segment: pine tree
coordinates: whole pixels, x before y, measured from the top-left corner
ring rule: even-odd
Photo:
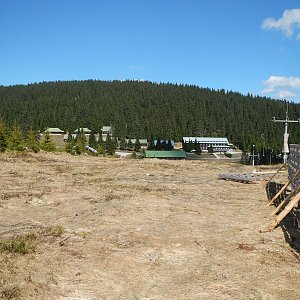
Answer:
[[[195,153],[199,155],[203,152],[202,151],[201,146],[199,142],[198,143],[196,139],[195,144]]]
[[[107,147],[105,147],[106,149],[106,153],[109,155],[113,155],[115,152],[114,144],[112,139],[110,135],[111,134],[107,134],[105,146]]]
[[[166,150],[170,151],[173,150],[173,147],[171,139],[170,138],[167,142],[166,146]]]
[[[48,152],[52,152],[56,150],[56,146],[53,141],[51,137],[49,132],[47,131],[46,130],[45,136],[42,142],[41,143],[41,149]]]
[[[24,147],[25,145],[22,131],[19,125],[15,122],[12,127],[7,140],[7,145],[8,149],[15,151],[24,151],[25,149]]]
[[[31,129],[30,130],[27,135],[26,142],[26,146],[30,149],[35,153],[39,152],[40,150],[40,144],[38,140],[35,132]]]
[[[135,151],[139,152],[141,149],[141,144],[139,138],[136,138],[136,140],[134,146],[134,151]]]
[[[121,138],[120,143],[120,150],[125,150],[126,148],[126,142],[125,138]]]
[[[7,146],[6,142],[6,138],[3,132],[0,131],[0,152],[4,152],[5,151]]]
[[[127,149],[132,150],[133,150],[133,144],[131,140],[132,139],[129,139],[127,145]]]
[[[147,149],[150,150],[155,150],[155,148],[154,139],[152,135],[151,135],[149,143]]]
[[[97,142],[97,146],[99,149],[99,146],[103,147],[105,150],[105,141],[104,143],[102,133],[100,130],[99,135]]]
[[[209,146],[208,149],[207,149],[209,154],[213,154],[214,151],[213,146]]]
[[[77,145],[76,149],[77,149],[76,151],[78,155],[79,154],[82,153],[84,150],[87,143],[86,137],[85,136],[84,131],[81,127],[81,129],[78,129],[78,131],[75,141],[76,139],[76,147]],[[77,150],[79,150],[78,152]]]
[[[75,148],[74,150],[75,142],[73,138],[71,133],[69,131],[68,136],[65,146],[65,149],[67,153],[75,154]]]
[[[94,132],[92,130],[89,136],[89,146],[95,149],[97,148],[97,143]]]
[[[158,137],[155,147],[155,150],[160,150],[158,151],[162,150],[162,144],[160,138]]]
[[[116,136],[115,135],[113,139],[114,149],[117,149],[119,146],[118,140]]]
[[[7,147],[6,134],[6,127],[4,122],[0,117],[0,152],[4,152],[5,151]]]
[[[96,149],[99,155],[105,155],[106,153],[106,149],[104,144],[102,143],[98,145],[97,149]]]

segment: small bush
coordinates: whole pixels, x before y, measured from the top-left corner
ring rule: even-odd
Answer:
[[[0,252],[8,252],[13,253],[26,254],[30,252],[34,252],[35,251],[35,247],[32,243],[32,239],[31,237],[23,236],[21,237],[17,237],[7,241],[0,241]]]
[[[224,155],[229,158],[232,158],[232,154],[227,152],[225,152]]]
[[[41,241],[43,237],[61,237],[64,232],[65,231],[63,227],[59,225],[50,226],[43,229],[32,232],[27,233],[21,236],[13,237],[15,238],[4,240],[0,240],[0,253],[5,252],[13,253],[26,254],[32,252],[34,252],[36,248],[36,243],[37,245]]]
[[[60,237],[64,232],[64,228],[60,225],[54,225],[56,226],[52,226],[48,227],[47,232],[48,234],[56,237]]]

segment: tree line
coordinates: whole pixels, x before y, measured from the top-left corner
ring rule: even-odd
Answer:
[[[243,95],[237,92],[204,88],[193,85],[182,85],[167,83],[160,83],[129,81],[108,81],[89,80],[85,81],[67,81],[45,82],[26,85],[0,86],[0,115],[10,128],[17,124],[26,136],[31,130],[35,132],[42,131],[48,127],[58,127],[66,131],[72,131],[77,128],[87,127],[98,133],[104,124],[114,126],[116,136],[121,139],[137,137],[151,139],[151,137],[180,141],[183,136],[196,136],[227,137],[229,141],[244,151],[249,151],[254,143],[258,149],[271,149],[278,154],[281,150],[283,129],[283,124],[275,124],[271,122],[273,116],[279,119],[285,118],[285,101],[250,95]],[[297,143],[300,139],[300,128],[298,124],[290,124],[290,143]],[[291,119],[298,119],[300,115],[300,105],[295,103],[289,103],[289,115]]]
[[[69,134],[64,148],[57,147],[50,134],[47,130],[43,135],[31,129],[24,133],[20,126],[16,122],[10,127],[7,126],[4,121],[0,117],[0,152],[4,152],[8,150],[21,152],[26,151],[31,151],[36,153],[42,150],[47,152],[64,151],[74,155],[79,155],[84,152],[86,153],[98,155],[113,155],[118,147],[118,142],[116,138],[107,135],[106,139],[104,142],[101,136],[96,140],[94,133],[92,131],[87,140],[83,130],[79,130],[75,137]]]

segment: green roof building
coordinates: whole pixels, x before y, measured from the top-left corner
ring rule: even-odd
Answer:
[[[145,157],[148,158],[152,158],[169,159],[185,159],[186,157],[186,152],[182,150],[163,151],[150,150],[146,150],[148,151],[145,151]]]
[[[50,134],[64,134],[64,131],[59,128],[47,128],[44,132],[44,133],[48,132]]]

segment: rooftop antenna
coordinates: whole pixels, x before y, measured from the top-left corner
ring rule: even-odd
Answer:
[[[289,136],[288,131],[288,123],[300,123],[300,119],[296,120],[289,120],[288,113],[288,103],[289,102],[285,101],[286,105],[286,115],[285,120],[276,120],[276,118],[274,117],[272,118],[272,122],[277,123],[283,123],[285,124],[285,128],[283,136],[283,149],[282,147],[283,159],[284,163],[288,162],[287,161],[289,151],[288,140]]]

